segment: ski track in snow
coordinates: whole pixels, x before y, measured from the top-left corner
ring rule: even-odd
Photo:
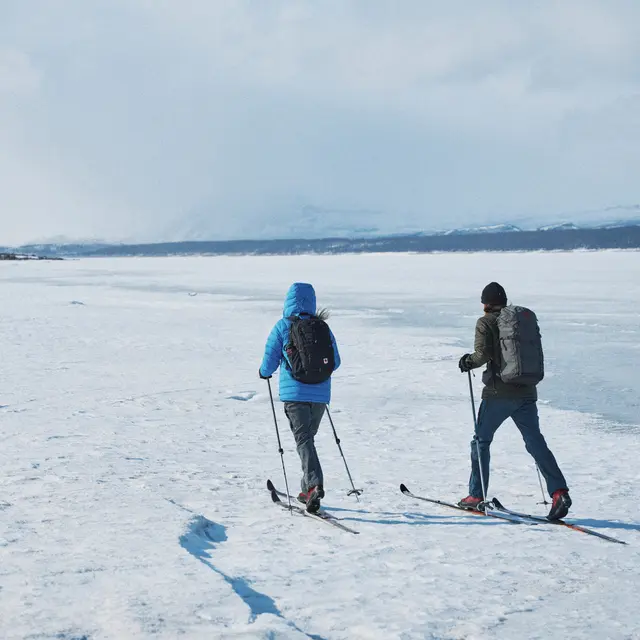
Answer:
[[[639,638],[640,528],[637,505],[639,430],[593,415],[565,410],[545,401],[545,384],[570,385],[553,367],[556,359],[575,368],[613,367],[616,363],[588,362],[588,349],[561,319],[608,308],[638,320],[640,254],[629,252],[563,254],[378,256],[243,258],[123,259],[1,265],[0,284],[5,301],[0,419],[0,639],[240,638],[411,639],[482,640],[492,638]],[[502,280],[511,295],[539,311],[550,364],[549,380],[540,386],[542,428],[569,481],[575,505],[570,520],[628,541],[627,548],[546,525],[528,527],[462,514],[413,501],[398,493],[402,481],[415,493],[451,501],[466,494],[471,417],[466,381],[457,371],[457,357],[471,346],[480,289],[492,279]],[[328,423],[324,421],[317,439],[327,483],[326,509],[362,533],[357,537],[274,508],[264,485],[268,477],[284,488],[267,388],[256,378],[265,338],[281,311],[283,295],[293,279],[314,282],[321,306],[328,306],[345,365],[335,376],[332,414],[356,483],[366,491],[359,502],[345,494],[350,487]],[[515,428],[505,423],[492,446],[491,492],[512,508],[544,514],[535,469]],[[297,490],[299,461],[281,405],[277,412],[291,490]],[[590,390],[602,396],[603,413],[620,399],[607,388]],[[598,314],[597,323],[607,332],[607,317]]]

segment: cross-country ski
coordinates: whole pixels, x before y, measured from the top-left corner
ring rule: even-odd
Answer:
[[[528,519],[544,524],[548,524],[566,527],[566,528],[603,539],[614,543],[623,544],[627,544],[626,542],[604,534],[598,531],[577,524],[562,520],[550,520],[544,517],[521,513],[505,508],[498,499],[494,497],[491,502],[495,509],[507,514]]]
[[[319,520],[334,527],[353,534],[359,534],[359,531],[353,529],[345,525],[336,518],[332,516],[322,509],[314,512],[310,512],[298,505],[292,502],[291,507],[289,507],[289,504],[281,500],[280,494],[276,489],[271,489],[271,500],[277,505],[285,509],[286,511],[305,516],[309,518]]]
[[[535,525],[539,523],[534,519],[520,514],[515,514],[496,510],[490,502],[485,505],[480,504],[475,506],[482,508],[463,507],[459,505],[439,500],[413,494],[404,484],[400,484],[400,491],[407,497],[458,510],[467,514],[491,517],[504,520],[513,523]]]
[[[623,541],[586,527],[562,520],[550,520],[545,517],[518,512],[508,509],[495,497],[486,503],[486,508],[476,509],[472,508],[462,507],[460,505],[413,494],[404,484],[400,484],[400,491],[407,497],[458,510],[469,514],[494,517],[501,517],[505,516],[513,522],[525,524],[544,524],[561,526],[615,543],[622,544],[628,544]]]

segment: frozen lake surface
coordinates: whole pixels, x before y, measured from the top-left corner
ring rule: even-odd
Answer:
[[[564,253],[125,259],[0,264],[3,310],[0,407],[0,637],[8,639],[191,638],[461,639],[518,638],[640,638],[637,603],[640,580],[639,453],[640,252]],[[556,527],[512,525],[408,500],[397,491],[401,481],[420,494],[450,501],[465,496],[472,425],[466,379],[457,369],[457,358],[471,348],[481,289],[489,280],[501,281],[513,302],[533,307],[541,323],[549,373],[540,388],[542,428],[570,484],[574,505],[570,519],[630,543],[624,547]],[[357,537],[274,508],[263,485],[268,477],[283,485],[266,385],[256,377],[266,336],[281,312],[284,292],[296,280],[313,282],[340,346],[344,365],[335,376],[332,412],[356,483],[365,490],[360,503],[347,496],[348,480],[327,423],[322,425],[317,444],[326,475],[326,508],[361,533]],[[505,423],[492,446],[491,494],[518,510],[544,513],[534,468],[516,429]],[[297,487],[299,462],[281,408],[277,407],[290,483]]]

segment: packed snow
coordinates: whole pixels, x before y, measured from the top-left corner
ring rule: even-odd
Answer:
[[[563,254],[464,254],[135,259],[100,259],[2,264],[2,382],[0,394],[0,638],[50,640],[154,638],[478,639],[640,639],[640,567],[638,363],[640,355],[640,252],[579,252]],[[574,506],[568,519],[629,543],[625,547],[553,525],[526,526],[465,514],[409,499],[397,489],[402,481],[417,494],[453,501],[466,496],[473,425],[466,377],[460,374],[456,361],[471,347],[481,288],[492,279],[503,283],[511,299],[539,313],[549,374],[540,387],[541,427],[570,484]],[[334,377],[332,415],[357,487],[365,490],[359,501],[347,495],[350,485],[328,423],[323,420],[317,442],[325,473],[325,509],[361,533],[356,536],[273,506],[265,481],[284,487],[267,387],[257,376],[266,336],[282,312],[283,295],[294,280],[314,283],[320,306],[328,306],[344,364]],[[516,510],[545,514],[535,469],[513,424],[506,423],[493,443],[490,494]],[[276,407],[291,490],[298,489],[299,463],[280,403]],[[477,401],[482,383],[475,379]]]

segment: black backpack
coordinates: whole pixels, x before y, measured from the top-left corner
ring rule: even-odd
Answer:
[[[329,379],[335,368],[335,357],[330,330],[326,322],[316,316],[290,317],[291,323],[289,341],[285,349],[292,376],[297,381],[308,384],[319,384]]]

